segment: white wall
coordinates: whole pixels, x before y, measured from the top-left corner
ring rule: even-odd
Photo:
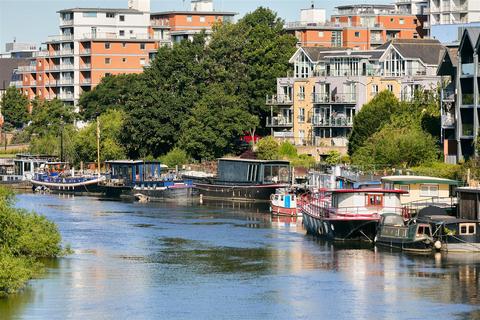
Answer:
[[[301,10],[301,14],[300,21],[303,23],[325,23],[326,19],[326,13],[325,9],[317,8],[310,8],[308,9],[303,9]]]

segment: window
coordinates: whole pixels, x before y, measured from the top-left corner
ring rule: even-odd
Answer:
[[[200,22],[204,23],[206,21],[205,16],[200,16]]]
[[[119,36],[125,36],[125,31],[123,30],[119,30]]]
[[[124,22],[125,20],[125,16],[124,15],[120,15],[119,17],[119,21]]]
[[[299,89],[298,99],[301,100],[305,100],[305,88],[304,86],[300,86]]]
[[[319,31],[318,35],[320,38],[324,37],[324,32],[323,31]]]
[[[113,75],[110,73],[105,73],[104,76],[107,77]]]
[[[405,22],[403,18],[400,18],[399,20],[399,24],[402,25],[404,25]]]
[[[107,41],[104,45],[105,49],[110,49],[110,43],[108,42]]]
[[[476,224],[474,223],[463,223],[459,224],[459,234],[462,235],[472,235],[476,234]]]
[[[305,122],[305,108],[300,108],[299,111],[298,121],[301,122]]]
[[[372,96],[376,96],[378,94],[379,90],[379,88],[377,84],[372,84],[371,89],[371,94]]]
[[[366,206],[383,206],[383,195],[373,194],[367,194],[366,197]]]
[[[387,86],[387,90],[391,92],[393,92],[393,85],[389,84]]]
[[[355,32],[355,36],[356,38],[360,37],[360,32]]]
[[[392,18],[391,17],[390,22],[394,22],[394,18]]]
[[[127,58],[122,58],[122,62],[124,63],[127,62]]]
[[[192,16],[187,16],[187,22],[192,22]]]
[[[145,50],[145,43],[141,43],[140,45],[140,49],[143,50]]]
[[[140,61],[140,65],[143,65],[141,66],[145,65],[146,61],[146,59],[145,58],[141,58]]]
[[[106,17],[109,18],[114,18],[115,16],[115,14],[113,13],[106,13]]]
[[[105,64],[110,64],[111,62],[111,58],[105,58]]]
[[[420,196],[423,197],[438,197],[438,185],[434,184],[422,184],[420,187]]]
[[[124,49],[127,45],[127,43],[123,42],[122,45],[122,46]]]
[[[418,22],[418,20],[417,19],[413,19],[413,22],[416,26]]]
[[[95,12],[83,12],[83,17],[97,17],[97,13]]]
[[[130,35],[133,35],[134,31],[135,30],[129,30]]]

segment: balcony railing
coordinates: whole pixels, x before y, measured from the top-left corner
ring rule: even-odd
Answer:
[[[87,55],[91,54],[91,49],[89,48],[85,48],[87,49],[81,49],[80,51],[80,55]]]
[[[18,88],[22,86],[23,86],[23,82],[20,80],[18,81],[11,81],[10,84],[12,86],[14,86]]]
[[[269,127],[289,127],[293,126],[293,121],[292,117],[288,117],[278,116],[277,117],[269,118],[267,116],[266,126]]]
[[[80,82],[85,85],[90,85],[91,83],[91,79],[87,78],[84,79]]]
[[[344,22],[333,22],[329,21],[321,23],[315,22],[310,22],[297,21],[293,22],[289,22],[285,24],[285,28],[290,29],[294,29],[304,27],[334,27],[338,28],[353,27],[359,27],[380,28],[378,29],[383,28],[383,24],[377,23],[364,23],[350,22],[352,23]]]
[[[89,63],[84,63],[86,64],[81,64],[80,67],[81,70],[90,69],[91,69],[91,64]]]
[[[321,94],[317,93],[312,95],[312,99],[313,103],[327,103],[325,104],[334,103],[350,103],[355,104],[356,102],[356,94],[333,94],[325,93]]]
[[[462,94],[462,105],[474,105],[474,95],[471,93],[466,93]]]
[[[74,38],[73,35],[56,35],[52,36],[49,36],[48,39],[49,42],[69,41],[73,41]]]
[[[57,85],[72,85],[74,84],[74,80],[72,79],[62,79],[57,81]]]
[[[74,54],[73,50],[60,50],[58,51],[51,51],[50,54],[51,57],[54,57],[68,55],[72,55]]]
[[[326,127],[352,127],[353,125],[353,118],[345,117],[324,117],[316,115],[317,116],[313,116],[312,120],[312,124],[315,126]]]
[[[442,123],[442,127],[445,128],[454,128],[455,126],[455,118],[453,114],[445,114],[447,115],[442,115],[441,119]]]
[[[154,26],[165,27],[169,27],[170,25],[169,20],[157,19],[153,19],[151,20],[150,21],[151,25]]]
[[[98,33],[86,33],[82,35],[82,39],[86,40],[95,39],[117,39],[121,40],[123,39],[128,40],[126,39],[145,40],[151,40],[154,38],[149,34],[127,34],[123,36],[121,36],[118,34],[113,32],[109,33],[100,33],[96,32]]]
[[[319,77],[327,76],[336,77],[353,76],[351,77],[360,76],[371,76],[380,75],[382,71],[378,70],[372,70],[374,69],[365,70],[355,70],[355,71],[349,68],[342,68],[340,69],[330,69],[329,71],[325,70],[318,70],[314,71],[313,75]]]
[[[74,99],[74,95],[72,94],[67,93],[63,93],[58,95],[57,94],[57,98],[61,100],[70,100]]]
[[[19,72],[32,72],[36,71],[36,65],[29,65],[27,66],[19,66],[18,69]]]
[[[61,64],[60,66],[60,70],[72,70],[74,69],[74,65],[72,64]]]
[[[74,21],[73,19],[65,20],[62,19],[60,23],[61,26],[69,26],[73,25]]]
[[[272,95],[271,97],[267,96],[266,100],[266,104],[269,105],[291,105],[293,102],[291,96],[285,95]]]
[[[462,75],[466,75],[471,76],[469,75],[474,75],[474,63],[465,63],[461,65],[461,69]]]

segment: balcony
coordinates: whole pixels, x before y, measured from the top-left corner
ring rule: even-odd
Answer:
[[[318,94],[318,93],[312,95],[312,102],[318,104],[344,104],[342,103],[355,104],[356,102],[356,94],[332,94],[326,93]]]
[[[50,54],[51,57],[65,56],[69,56],[74,54],[73,50],[62,50],[58,51],[51,51]]]
[[[104,33],[96,32],[98,33],[86,33],[81,36],[82,40],[101,39],[110,40],[108,39],[117,40],[125,40],[129,39],[142,40],[153,40],[153,37],[149,34],[148,33],[144,34],[127,34],[123,36],[121,36],[114,32]]]
[[[60,69],[60,65],[49,65],[51,66],[46,66],[45,70],[49,70],[51,72],[59,71]]]
[[[89,48],[85,48],[87,49],[81,49],[80,51],[80,55],[90,55],[91,53],[91,49]]]
[[[36,72],[36,65],[29,65],[27,66],[19,66],[18,69],[19,72],[22,73]]]
[[[328,118],[317,115],[312,117],[312,123],[314,126],[321,127],[336,127],[345,128],[352,127],[353,125],[353,118],[346,117],[344,116],[330,117]]]
[[[91,64],[89,63],[84,63],[86,64],[81,64],[80,66],[80,70],[86,70],[91,69]]]
[[[58,66],[60,67],[60,70],[74,70],[74,65],[72,64],[62,64]]]
[[[86,78],[82,80],[81,83],[83,85],[91,85],[92,82],[90,78]]]
[[[72,100],[74,99],[74,95],[71,93],[62,93],[58,95],[57,94],[57,98],[61,100]]]
[[[461,72],[462,76],[473,76],[474,74],[474,63],[465,63],[461,65]]]
[[[57,81],[57,85],[72,85],[74,84],[74,80],[72,79],[62,79]]]
[[[272,95],[271,97],[267,96],[266,100],[266,104],[269,105],[289,105],[293,104],[293,102],[291,96],[285,95]]]
[[[472,93],[466,93],[462,94],[462,105],[474,105],[474,94]]]
[[[273,134],[274,137],[277,138],[294,138],[294,133],[291,131],[280,131],[278,132],[274,131]]]
[[[446,113],[448,114],[442,115],[441,120],[442,124],[442,128],[448,129],[452,129],[455,128],[455,119],[454,115],[450,113],[451,114]]]
[[[37,51],[36,53],[35,51],[32,55],[32,57],[47,57],[49,55],[48,51]]]
[[[60,26],[72,26],[74,24],[74,20],[73,19],[63,20],[63,18],[60,22]]]
[[[18,81],[11,81],[10,84],[12,86],[14,86],[18,88],[23,86],[23,82],[20,80]]]
[[[49,36],[47,42],[60,42],[69,41],[73,41],[74,38],[73,35],[55,35],[53,36]]]
[[[275,116],[277,117],[269,118],[267,117],[266,123],[266,127],[292,127],[293,125],[293,120],[291,117]]]
[[[159,19],[152,19],[151,21],[150,19],[151,26],[158,27],[160,27],[169,28],[170,26],[169,20]]]

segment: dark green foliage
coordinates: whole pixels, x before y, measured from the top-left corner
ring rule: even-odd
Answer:
[[[457,180],[461,181],[463,178],[462,165],[444,163],[442,162],[434,162],[432,163],[426,163],[421,166],[411,168],[412,172],[417,175],[421,175],[428,176],[443,178]]]
[[[277,141],[271,136],[267,136],[267,137],[260,139],[256,145],[257,151],[256,149],[256,154],[258,159],[268,160],[272,160],[280,158],[279,157],[278,150],[279,152],[279,145]]]
[[[96,86],[94,90],[82,94],[79,100],[79,105],[80,113],[85,121],[95,120],[96,117],[110,109],[115,109],[124,110],[126,102],[131,98],[130,87],[140,76],[136,74],[121,74],[119,75],[103,77],[100,83]]]
[[[175,168],[176,166],[180,166],[188,163],[189,162],[189,158],[186,152],[185,151],[178,148],[174,148],[165,155],[160,158],[161,162],[171,168]]]
[[[74,116],[73,107],[65,105],[62,101],[55,99],[50,101],[37,99],[32,102],[32,107],[31,122],[27,129],[30,134],[34,134],[40,136],[51,134],[59,136],[64,126],[69,124],[73,124],[75,118]]]
[[[3,113],[6,128],[21,128],[27,123],[29,115],[28,112],[28,108],[29,102],[26,96],[22,94],[20,90],[12,86],[7,89],[0,102],[1,109],[2,115]]]
[[[395,110],[398,110],[399,106],[399,101],[392,92],[386,90],[380,93],[368,103],[364,105],[359,113],[354,117],[353,124],[353,129],[349,138],[348,149],[348,153],[351,157],[356,152],[358,148],[362,147],[369,137],[379,130],[384,125],[390,122],[391,116]]]
[[[14,197],[13,193],[4,187],[0,187],[0,296],[4,296],[17,291],[24,286],[27,281],[36,275],[42,266],[38,259],[55,257],[63,253],[60,245],[61,237],[55,224],[47,220],[45,217],[19,209],[13,208]]]

